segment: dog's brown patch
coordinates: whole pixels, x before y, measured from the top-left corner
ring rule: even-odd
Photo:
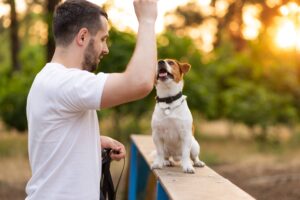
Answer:
[[[165,60],[172,69],[172,70],[171,74],[172,73],[174,77],[174,81],[177,83],[181,81],[183,79],[183,75],[187,73],[190,70],[191,66],[191,65],[187,63],[180,63],[179,61],[172,59],[167,59]]]
[[[186,63],[180,63],[180,70],[181,70],[183,74],[185,74],[190,70],[191,66],[190,64]]]
[[[177,62],[176,64],[172,66],[172,73],[174,77],[174,81],[177,83],[181,81],[183,78],[183,74],[181,70],[180,71],[180,66]]]

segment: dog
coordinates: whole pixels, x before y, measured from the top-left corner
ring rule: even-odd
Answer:
[[[173,167],[175,163],[170,158],[172,157],[174,161],[181,161],[182,168],[185,173],[196,173],[191,161],[192,160],[195,167],[201,167],[205,166],[205,163],[199,160],[200,146],[193,136],[194,129],[193,124],[193,119],[186,100],[186,96],[182,95],[183,83],[184,85],[183,76],[190,70],[191,65],[187,63],[182,63],[173,59],[164,59],[158,61],[157,72],[155,83],[156,91],[157,95],[155,108],[152,117],[151,125],[152,129],[152,136],[156,149],[156,155],[151,166],[152,169],[160,169],[166,166]]]

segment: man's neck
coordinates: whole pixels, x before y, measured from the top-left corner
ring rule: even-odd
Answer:
[[[51,62],[55,63],[59,63],[63,65],[68,68],[75,68],[82,69],[81,62],[82,59],[80,53],[75,50],[71,50],[70,48],[56,47],[54,54],[52,58]]]

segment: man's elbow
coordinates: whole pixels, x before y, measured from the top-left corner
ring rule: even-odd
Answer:
[[[140,83],[139,88],[139,94],[140,98],[143,98],[147,96],[152,90],[154,86],[154,82],[152,81],[142,81],[142,83]]]

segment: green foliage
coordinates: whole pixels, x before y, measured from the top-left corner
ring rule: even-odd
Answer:
[[[265,127],[272,124],[281,123],[291,123],[297,120],[297,113],[295,108],[291,106],[292,99],[287,96],[282,96],[266,89],[264,87],[257,85],[252,82],[248,81],[239,81],[236,86],[229,89],[225,91],[221,94],[221,98],[223,107],[223,114],[228,118],[239,122],[243,122],[250,126],[257,124],[259,124]]]
[[[6,89],[5,91],[2,95],[0,100],[1,108],[0,113],[3,121],[8,125],[17,129],[21,131],[23,131],[26,129],[27,125],[25,107],[26,103],[26,99],[28,92],[29,91],[24,89],[28,87],[28,85],[26,80],[27,79],[22,76],[15,74],[9,81],[6,86],[5,85]]]
[[[193,113],[199,113],[208,119],[226,118],[231,120],[245,123],[251,126],[256,125],[266,126],[278,123],[292,124],[299,121],[300,107],[299,99],[300,95],[298,74],[300,74],[294,54],[280,54],[272,49],[268,42],[268,38],[262,34],[256,41],[248,42],[242,51],[237,51],[229,36],[226,40],[221,40],[216,49],[208,55],[201,54],[192,38],[177,35],[173,32],[166,32],[157,37],[158,49],[158,58],[173,58],[190,63],[192,67],[185,77],[184,94],[188,96],[188,103]],[[22,67],[22,71],[12,74],[10,70],[9,48],[8,31],[2,30],[0,40],[3,48],[0,48],[0,58],[1,62],[0,75],[0,116],[7,125],[22,130],[26,130],[26,98],[33,79],[36,74],[45,63],[46,51],[45,46],[29,44],[28,38],[28,32],[31,25],[35,20],[40,20],[41,16],[37,15],[30,15],[23,21],[24,38],[22,38],[22,47],[19,57]],[[143,132],[140,124],[144,118],[149,119],[155,103],[155,89],[149,96],[141,100],[100,112],[100,117],[108,117],[113,120],[113,131],[118,139],[122,133],[127,139],[129,133],[136,133]],[[114,72],[121,72],[125,70],[134,50],[136,39],[134,34],[121,32],[112,27],[110,34],[110,53],[101,62],[98,70],[109,73]],[[122,121],[126,127],[120,125]]]
[[[38,45],[34,46],[30,45],[24,41],[23,43],[23,47],[20,53],[19,59],[21,60],[22,70],[17,72],[12,73],[11,71],[10,64],[7,60],[3,62],[3,67],[0,73],[1,78],[0,81],[1,85],[0,94],[0,116],[7,126],[15,128],[20,131],[23,131],[27,129],[26,110],[26,101],[29,90],[34,77],[44,64],[44,54],[38,52],[43,52],[44,50],[42,46]],[[3,45],[7,45],[7,41],[3,41]],[[3,56],[9,55],[7,51]]]

